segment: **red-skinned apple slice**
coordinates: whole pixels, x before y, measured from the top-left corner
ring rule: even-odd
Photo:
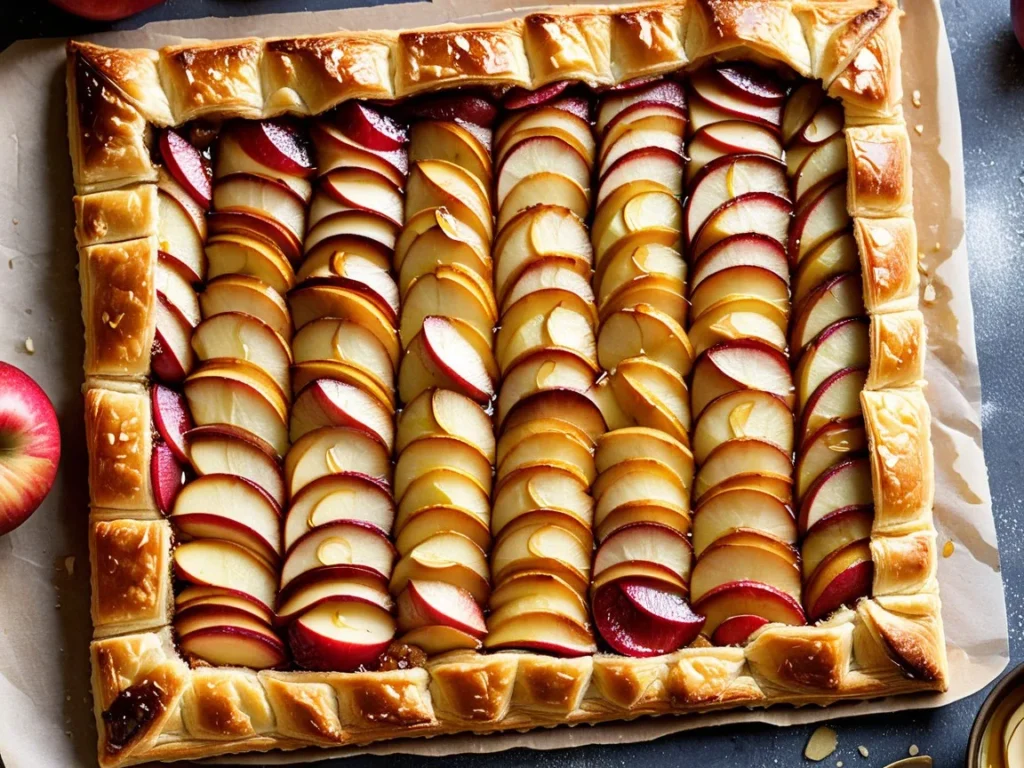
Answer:
[[[787,453],[792,453],[794,445],[794,427],[793,414],[782,399],[772,394],[758,390],[739,390],[717,398],[704,409],[693,430],[692,441],[694,459],[699,464],[703,464],[711,452],[726,441],[738,438],[754,438],[765,441],[777,446]]]
[[[406,144],[408,137],[404,126],[389,115],[358,101],[350,101],[341,105],[334,117],[335,124],[352,140],[372,150],[388,151],[401,149]]]
[[[176,573],[179,578],[192,584],[222,588],[249,596],[269,611],[274,604],[277,590],[277,576],[266,563],[243,547],[227,541],[212,539],[203,539],[176,545],[173,555]]]
[[[400,190],[386,177],[374,171],[360,168],[341,168],[321,177],[319,189],[325,194],[315,196],[309,215],[309,227],[313,226],[328,215],[345,210],[361,210],[378,214],[400,227],[403,222],[403,203]]]
[[[711,247],[733,235],[754,232],[768,236],[782,244],[788,243],[792,206],[785,198],[767,192],[753,192],[728,200],[708,217],[691,242],[691,259],[698,258]]]
[[[353,472],[344,472],[322,477],[306,485],[291,501],[283,532],[285,551],[289,550],[306,532],[323,525],[342,520],[368,523],[385,534],[390,533],[395,516],[395,506],[391,496],[389,486],[379,479]]]
[[[356,291],[332,285],[300,286],[289,294],[288,301],[296,327],[300,332],[306,324],[322,318],[350,321],[369,330],[388,352],[393,368],[397,368],[401,352],[398,334],[386,315],[371,301]]]
[[[566,141],[553,136],[533,136],[515,144],[507,153],[496,170],[496,198],[499,208],[513,188],[525,178],[540,171],[553,169],[571,179],[584,189],[589,189],[591,172],[586,159]]]
[[[802,499],[813,482],[829,467],[864,451],[868,445],[862,419],[842,420],[827,423],[811,436],[806,439],[802,445],[796,466],[796,494],[798,499]]]
[[[795,371],[795,379],[799,402],[805,403],[825,380],[835,371],[850,367],[867,367],[870,362],[870,350],[867,318],[854,317],[837,321],[820,332],[803,352]]]
[[[785,251],[779,242],[767,236],[755,233],[745,233],[730,237],[721,241],[704,253],[694,266],[690,281],[691,293],[695,291],[703,281],[710,278],[719,272],[739,266],[747,266],[758,267],[770,271],[788,284],[790,277],[790,268]]]
[[[792,304],[798,307],[810,293],[819,285],[840,274],[857,271],[860,267],[860,259],[856,242],[851,231],[843,231],[827,239],[801,260],[792,281]]]
[[[699,601],[693,602],[693,610],[707,617],[703,632],[712,636],[718,628],[727,618],[744,615],[760,616],[772,623],[781,623],[791,625],[802,625],[807,622],[801,605],[788,595],[761,582],[741,580],[724,584],[709,592]]]
[[[847,368],[836,372],[823,381],[805,405],[802,413],[798,435],[798,444],[803,446],[812,435],[828,423],[840,420],[857,419],[862,417],[860,394],[864,388],[868,370],[861,368]]]
[[[739,154],[726,156],[709,162],[694,178],[691,184],[685,212],[686,227],[684,232],[687,241],[691,242],[707,218],[730,199],[754,192],[770,193],[782,198],[788,197],[789,187],[784,164],[760,154]]]
[[[275,624],[279,626],[285,626],[303,613],[327,602],[349,600],[366,602],[390,612],[393,604],[384,581],[374,574],[350,571],[342,575],[320,574],[311,571],[311,578],[301,578],[292,582],[287,589],[281,591],[279,595]]]
[[[668,568],[685,582],[688,582],[692,564],[692,549],[686,537],[669,527],[651,523],[637,523],[617,530],[601,543],[594,558],[593,569],[595,577],[613,566],[630,561],[639,561],[661,565]]]
[[[820,106],[816,111],[811,121],[800,131],[799,140],[804,145],[819,145],[830,140],[843,129],[844,115],[842,107],[839,103],[830,100]]]
[[[552,349],[539,351],[525,358],[505,373],[497,402],[496,413],[499,427],[503,424],[507,416],[518,403],[540,391],[551,389],[567,389],[585,393],[594,382],[597,375],[591,363],[573,352]]]
[[[621,185],[639,180],[646,180],[663,185],[673,194],[679,196],[682,191],[683,160],[678,153],[658,147],[637,149],[623,156],[607,169],[600,179],[598,186],[597,204],[599,205]]]
[[[285,646],[269,628],[258,631],[231,625],[206,627],[183,635],[178,640],[182,653],[189,657],[196,657],[213,666],[243,667],[256,670],[280,667],[288,661]]]
[[[280,584],[282,591],[292,581],[316,569],[333,569],[331,573],[345,572],[350,568],[358,572],[372,572],[384,580],[390,576],[395,555],[395,550],[385,535],[375,526],[364,522],[348,520],[339,520],[320,526],[307,532],[291,546],[282,567]]]
[[[748,639],[755,631],[768,624],[769,620],[761,616],[750,614],[741,614],[729,618],[722,622],[714,632],[710,641],[717,646],[740,646],[745,644]]]
[[[502,106],[505,110],[514,111],[543,105],[559,97],[571,83],[571,81],[557,81],[533,90],[528,90],[518,86],[512,88],[503,96]]]
[[[796,88],[786,100],[781,128],[783,141],[788,145],[808,125],[824,100],[825,94],[819,81],[809,81]]]
[[[499,165],[514,145],[532,135],[550,135],[560,137],[572,146],[588,163],[592,162],[596,149],[596,145],[587,121],[568,111],[554,107],[544,107],[519,115],[513,115],[500,126],[495,136],[495,160]]]
[[[290,392],[289,370],[292,360],[291,353],[286,340],[261,320],[251,315],[235,312],[214,315],[201,323],[194,329],[192,336],[192,347],[201,361],[219,358],[229,358],[250,361],[269,374],[286,395]]]
[[[810,531],[821,520],[839,510],[851,507],[869,507],[873,502],[873,494],[870,461],[866,458],[853,458],[830,467],[814,482],[801,502],[798,520],[802,532]]]
[[[209,170],[204,159],[197,149],[179,133],[172,129],[166,129],[160,133],[159,142],[160,153],[165,165],[172,176],[193,198],[203,209],[209,209],[212,198],[212,190]]]
[[[765,105],[777,105],[782,104],[786,97],[786,90],[781,83],[764,70],[751,63],[738,62],[718,66],[715,71],[719,78],[724,81],[727,89],[732,91],[737,97]]]
[[[572,178],[556,171],[542,170],[525,177],[508,192],[500,207],[497,218],[496,231],[501,232],[511,219],[524,210],[536,204],[538,200],[544,200],[547,204],[559,206],[570,210],[582,220],[587,218],[589,211],[589,191]]]
[[[386,177],[396,186],[402,186],[408,171],[408,155],[404,150],[386,151],[371,150],[347,137],[336,127],[325,121],[317,121],[310,125],[310,135],[316,148],[320,174],[324,174],[339,168],[362,168],[376,172]]]
[[[501,303],[501,313],[503,317],[518,302],[533,294],[551,290],[558,290],[573,294],[582,300],[581,307],[589,307],[593,322],[597,321],[597,311],[594,305],[594,296],[589,279],[585,278],[561,261],[556,259],[541,259],[525,269],[509,290]]]
[[[232,130],[241,147],[254,159],[264,165],[284,174],[306,177],[315,173],[315,165],[307,139],[292,122],[284,120],[265,120],[261,121],[245,121],[233,125]]]
[[[336,600],[322,603],[301,616],[291,624],[288,635],[293,658],[300,667],[321,671],[354,671],[362,666],[372,664],[387,648],[395,634],[395,623],[389,613],[377,606],[357,600]]]
[[[412,442],[403,450],[396,463],[394,485],[396,498],[401,499],[406,490],[417,478],[434,469],[447,468],[462,472],[474,478],[484,492],[490,491],[492,469],[489,461],[475,448],[454,438],[442,437],[426,437]]]
[[[693,75],[690,79],[690,84],[697,95],[713,109],[730,118],[741,118],[773,126],[781,126],[782,114],[782,98],[767,103],[745,90],[741,91],[735,84],[722,74],[722,68],[707,68]],[[770,90],[774,93],[780,92],[776,83],[768,88],[762,89],[762,92]],[[729,67],[726,71],[736,71],[736,67]],[[770,82],[766,77],[762,82],[766,84]]]
[[[191,272],[201,276],[206,273],[206,258],[204,252],[204,243],[207,233],[204,213],[180,187],[172,180],[162,180],[158,192],[158,245],[159,251],[174,257],[186,265]],[[164,188],[170,189],[173,184],[174,194]]]
[[[850,218],[846,205],[847,184],[843,178],[815,194],[808,195],[806,201],[802,201],[789,233],[788,246],[789,257],[795,263],[801,262],[811,253],[834,235],[847,229],[850,223]]]
[[[214,587],[193,585],[187,587],[175,596],[175,610],[180,611],[199,606],[221,606],[246,611],[267,625],[272,625],[274,618],[273,613],[268,609],[247,595],[230,590]]]
[[[162,439],[156,439],[153,443],[150,460],[151,485],[158,510],[165,516],[169,514],[180,491],[184,484],[184,468],[171,448]]]
[[[279,458],[270,444],[253,434],[229,425],[213,424],[188,430],[184,437],[193,468],[199,476],[214,474],[234,474],[257,485],[264,491],[283,509],[286,501],[285,485]]]
[[[704,551],[694,567],[690,582],[691,598],[695,603],[714,589],[724,584],[747,579],[764,583],[790,596],[798,602],[801,591],[801,573],[798,564],[798,553],[792,546],[768,536],[759,531],[746,529],[732,532],[718,539]]]
[[[853,605],[859,598],[871,595],[874,567],[868,539],[853,542],[834,552],[823,560],[809,579],[804,596],[808,619],[814,621],[823,618],[843,605]]]
[[[151,366],[153,374],[162,381],[168,383],[179,383],[187,377],[195,365],[195,358],[190,342],[193,327],[186,317],[158,291],[155,307],[156,325],[151,356]]]
[[[282,251],[288,260],[294,264],[300,260],[302,253],[302,243],[300,238],[285,224],[270,216],[269,212],[246,209],[234,209],[212,212],[207,216],[209,235],[223,234],[250,235],[269,241]]]
[[[519,401],[508,414],[500,431],[505,432],[534,419],[549,417],[561,419],[575,426],[594,440],[608,429],[603,416],[597,405],[587,394],[567,389],[546,389]]]
[[[687,167],[687,181],[692,180],[704,166],[715,159],[729,154],[746,153],[756,153],[780,160],[783,158],[783,148],[777,133],[771,128],[744,120],[723,120],[705,125],[695,132],[687,144],[687,153],[689,160]]]
[[[186,265],[174,257],[163,253],[159,253],[156,275],[156,288],[186,319],[193,327],[201,321],[200,307],[198,297],[190,282],[194,275]]]
[[[643,103],[667,104],[680,110],[685,110],[686,100],[682,86],[673,80],[659,80],[649,85],[632,88],[622,91],[615,91],[606,95],[601,99],[595,127],[598,134],[603,135],[612,122],[617,116],[636,104]]]
[[[390,583],[390,591],[394,594],[400,594],[412,580],[441,581],[467,591],[477,603],[484,604],[490,592],[489,573],[486,554],[468,537],[452,531],[442,531],[422,542],[397,562]]]
[[[593,607],[595,622],[602,637],[616,652],[633,657],[650,657],[672,652],[687,645],[697,638],[704,623],[704,618],[694,613],[681,593],[667,589],[661,583],[645,579],[624,579],[617,582],[606,584],[595,592]]]
[[[266,215],[284,226],[297,238],[301,238],[305,232],[306,218],[305,201],[284,182],[244,173],[238,173],[218,178],[214,186],[213,195],[214,206],[217,211],[239,211]]]
[[[720,445],[709,455],[697,474],[694,485],[694,496],[696,503],[700,503],[702,497],[721,483],[742,476],[752,475],[791,481],[792,473],[792,464],[790,455],[771,443],[752,438],[736,438]]]
[[[814,148],[801,163],[792,180],[795,199],[799,203],[813,190],[844,173],[847,166],[847,152],[845,135],[838,133]],[[842,112],[840,107],[838,127],[842,127]],[[813,121],[807,129],[817,126],[817,121]],[[818,114],[829,115],[830,110]]]
[[[394,443],[394,427],[391,413],[380,402],[357,387],[330,379],[318,379],[297,394],[291,413],[289,434],[292,442],[296,442],[304,435],[318,428],[330,426],[355,427],[378,439],[390,452]]]
[[[499,627],[492,628],[485,640],[485,647],[492,650],[515,649],[537,651],[563,657],[573,657],[589,655],[597,650],[589,631],[561,615],[553,613],[533,612],[519,615],[513,620],[507,620]]]
[[[691,316],[695,321],[717,305],[724,304],[726,301],[754,297],[771,305],[778,311],[764,310],[768,316],[777,318],[780,312],[787,317],[790,309],[789,290],[786,281],[773,272],[757,266],[734,266],[716,273],[704,280],[691,294]]]
[[[653,119],[645,121],[638,121],[624,126],[623,130],[614,132],[618,135],[612,137],[606,136],[602,144],[598,165],[598,174],[602,175],[620,158],[637,149],[649,147],[659,147],[682,156],[683,148],[683,123],[678,120]]]
[[[210,281],[199,296],[199,301],[204,319],[226,312],[240,312],[259,318],[285,339],[290,339],[292,334],[291,320],[287,305],[281,295],[271,287],[256,278],[244,275],[227,274]]]
[[[454,317],[472,326],[485,339],[490,339],[497,320],[497,312],[489,286],[481,281],[476,274],[460,265],[439,265],[430,273],[417,278],[410,286],[403,302],[399,332],[404,344],[408,346],[420,330],[426,317],[431,316]]]
[[[378,439],[359,429],[340,427],[327,427],[310,432],[294,444],[285,458],[284,468],[289,495],[293,498],[308,484],[320,477],[341,472],[354,472],[366,475],[390,484],[392,475],[390,453]]]
[[[717,397],[739,389],[759,389],[779,396],[791,407],[796,403],[792,379],[787,358],[767,345],[753,340],[736,340],[718,344],[705,351],[697,360],[694,367],[691,406],[694,417],[699,417],[706,406]]]
[[[459,439],[477,448],[492,463],[495,456],[495,440],[492,423],[487,413],[471,399],[450,390],[436,389],[425,392],[406,404],[398,418],[396,448],[399,453],[413,441],[425,437],[439,436]]]
[[[200,477],[186,485],[175,501],[171,519],[180,531],[196,539],[219,539],[239,544],[269,563],[276,564],[281,556],[280,521],[282,513],[276,502],[258,486],[236,475],[214,474]]]
[[[806,533],[801,548],[802,559],[801,564],[805,580],[809,578],[817,568],[832,552],[837,551],[854,541],[866,540],[870,538],[873,521],[873,509],[869,507],[845,507],[821,517],[811,530]]]
[[[182,394],[163,385],[155,383],[150,388],[152,410],[154,423],[160,435],[172,451],[179,462],[186,465],[190,462],[184,435],[193,425],[187,402]]]
[[[412,578],[397,599],[398,625],[404,631],[430,625],[448,626],[481,638],[487,630],[482,611],[469,592],[457,586],[439,581],[423,581]]]
[[[769,493],[752,489],[739,488],[712,495],[693,511],[693,548],[698,559],[717,540],[739,530],[753,530],[763,532],[790,545],[795,545],[797,540],[797,525],[792,510]]]
[[[299,392],[314,382],[321,379],[333,379],[343,384],[353,386],[363,391],[379,402],[392,416],[396,406],[396,402],[393,389],[389,386],[382,386],[375,378],[356,366],[331,360],[314,360],[293,365],[291,369],[291,387],[293,391]]]
[[[469,93],[445,92],[421,97],[404,105],[409,116],[414,119],[447,121],[462,120],[486,128],[491,126],[497,115],[497,107],[488,99]]]
[[[794,351],[800,352],[828,327],[841,320],[865,315],[862,293],[862,281],[860,273],[846,273],[837,276],[819,286],[794,310],[794,320],[791,332],[791,346]]]
[[[493,359],[485,360],[463,334],[473,332],[471,327],[464,331],[446,317],[428,316],[422,320],[422,329],[411,341],[399,370],[399,395],[403,402],[411,402],[424,391],[434,388],[452,389],[482,404],[489,403],[495,392],[495,381],[488,369],[494,364]]]

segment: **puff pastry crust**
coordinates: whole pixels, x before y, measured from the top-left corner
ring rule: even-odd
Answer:
[[[309,746],[336,746],[399,737],[506,730],[780,703],[804,704],[944,689],[948,680],[936,576],[936,546],[931,514],[934,486],[928,405],[922,393],[925,327],[918,305],[917,246],[912,211],[910,145],[901,110],[899,10],[895,0],[675,0],[641,5],[555,9],[504,22],[397,32],[346,32],[285,39],[188,42],[158,50],[115,50],[77,41],[68,43],[68,110],[86,340],[86,431],[89,453],[94,640],[91,650],[100,764],[110,766]],[[535,87],[567,78],[600,87],[692,67],[711,58],[744,58],[818,78],[845,107],[849,205],[861,258],[870,323],[871,363],[862,403],[867,431],[876,511],[872,540],[874,595],[812,627],[766,626],[742,648],[691,647],[663,657],[639,659],[602,654],[569,660],[516,651],[487,654],[459,651],[429,659],[425,668],[359,673],[256,672],[242,669],[189,668],[175,650],[168,625],[171,617],[170,528],[156,510],[148,472],[152,426],[146,385],[154,327],[157,172],[148,153],[152,128],[197,120],[319,114],[350,98],[393,99],[460,86]]]

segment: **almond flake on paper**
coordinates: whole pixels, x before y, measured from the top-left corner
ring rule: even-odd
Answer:
[[[912,103],[915,108],[920,108],[922,102],[921,99],[921,94],[920,90],[916,89],[912,91]]]
[[[28,354],[34,354],[35,350],[35,346],[32,337],[26,338],[24,343],[25,349]]]

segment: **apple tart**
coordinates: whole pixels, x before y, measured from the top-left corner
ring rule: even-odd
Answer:
[[[946,689],[948,678],[937,584],[929,414],[922,390],[924,349],[908,138],[901,107],[899,10],[893,0],[686,0],[646,5],[560,8],[494,24],[181,44],[148,51],[68,43],[67,86],[84,327],[86,424],[89,453],[93,684],[101,766],[473,731],[477,733],[742,707],[829,702]]]

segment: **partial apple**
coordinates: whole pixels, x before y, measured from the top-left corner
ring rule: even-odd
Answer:
[[[688,645],[698,637],[705,619],[694,612],[681,593],[664,588],[664,584],[649,580],[628,578],[605,585],[596,592],[592,603],[595,622],[602,637],[615,652],[634,657],[648,657],[672,652]]]
[[[37,509],[52,487],[60,460],[61,444],[57,415],[51,402],[40,386],[28,375],[12,365],[0,361],[0,535],[6,534],[19,526]]]

